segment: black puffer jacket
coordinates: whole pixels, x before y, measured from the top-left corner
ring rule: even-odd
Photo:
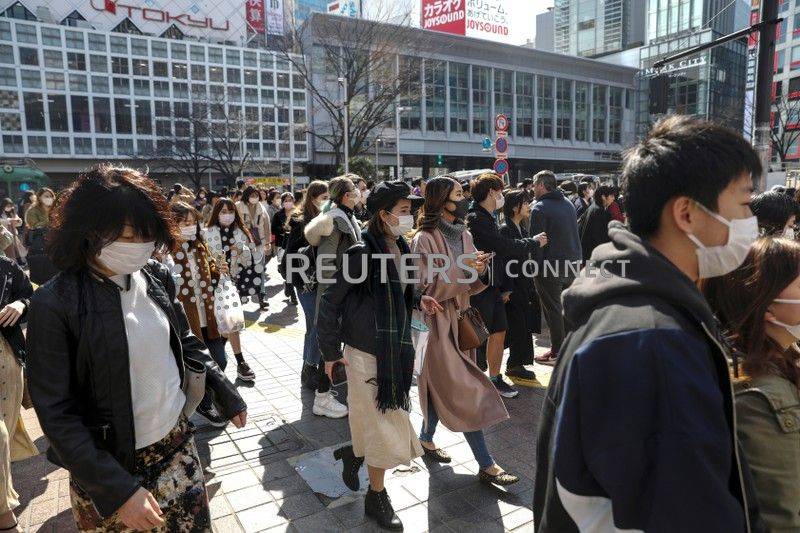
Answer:
[[[49,441],[48,458],[54,463],[67,469],[75,482],[88,493],[101,515],[110,516],[139,488],[139,482],[134,475],[135,441],[127,340],[119,287],[109,280],[96,277],[88,273],[71,274],[62,272],[36,291],[32,299],[28,319],[27,359],[30,394],[44,433]],[[174,281],[166,267],[152,260],[142,271],[148,283],[148,294],[165,313],[170,325],[170,343],[183,384],[185,360],[193,360],[205,365],[207,370],[206,384],[215,394],[227,419],[247,409],[245,402],[213,361],[203,343],[191,333],[185,313],[176,296]]]

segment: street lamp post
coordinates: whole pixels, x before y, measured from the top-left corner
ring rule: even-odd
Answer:
[[[401,156],[400,149],[400,130],[401,126],[400,121],[400,115],[405,112],[410,111],[410,107],[406,106],[395,106],[395,123],[396,157],[396,178],[400,179]]]
[[[349,174],[349,113],[348,94],[347,79],[343,77],[338,78],[338,82],[343,91],[343,97],[342,104],[344,115],[343,139],[344,145],[344,170],[345,174]]]
[[[377,137],[375,140],[375,178],[377,182],[378,174],[378,156],[379,158],[378,150],[378,146],[381,141],[381,137]]]

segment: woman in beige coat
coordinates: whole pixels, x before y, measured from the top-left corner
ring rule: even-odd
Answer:
[[[439,420],[450,430],[463,432],[480,468],[479,479],[486,484],[509,485],[518,481],[517,477],[508,474],[495,463],[488,451],[482,430],[507,419],[508,415],[500,395],[489,379],[476,364],[475,350],[463,351],[457,345],[459,312],[468,308],[471,295],[481,292],[486,286],[475,273],[483,273],[491,256],[475,249],[471,234],[465,229],[464,220],[468,203],[459,184],[450,178],[440,177],[427,182],[424,205],[419,221],[419,229],[413,240],[413,253],[419,254],[419,290],[435,299],[444,310],[425,319],[430,330],[418,385],[424,421],[420,437],[426,456],[440,462],[450,462],[450,457],[433,444],[433,435]],[[437,270],[428,275],[433,266],[440,268],[442,260],[433,254],[448,256],[450,268],[442,274]],[[472,271],[462,269],[457,262],[459,256],[473,254],[474,259],[465,259],[462,264],[472,265]]]

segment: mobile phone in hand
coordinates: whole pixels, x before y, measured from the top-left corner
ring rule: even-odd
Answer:
[[[331,374],[332,374],[331,384],[335,387],[339,386],[343,384],[347,383],[347,376],[345,366],[342,362],[336,362],[333,366]]]

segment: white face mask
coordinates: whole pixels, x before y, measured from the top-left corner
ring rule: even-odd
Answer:
[[[313,202],[316,207],[321,210],[327,200],[321,199],[316,199],[318,200],[314,200]]]
[[[52,197],[46,196],[48,197],[42,197],[41,201],[43,205],[50,207],[54,203],[54,199]]]
[[[782,236],[785,238],[794,240],[795,238],[795,232],[794,228],[790,227],[786,227],[783,232]]]
[[[284,203],[283,204],[283,208],[288,210],[293,208],[294,206],[293,202],[286,202]]]
[[[230,214],[220,214],[219,217],[219,221],[221,225],[227,227],[231,225],[234,221],[236,216],[232,213],[228,213]]]
[[[365,203],[370,193],[370,191],[369,189],[365,189],[362,193],[361,191],[361,197]]]
[[[504,197],[501,192],[501,194],[496,198],[496,206],[495,210],[497,210],[501,209],[504,205],[505,201]]]
[[[397,225],[390,226],[390,230],[394,236],[398,236],[403,235],[413,230],[414,219],[412,215],[404,215],[398,216],[391,213],[390,214],[399,220]]]
[[[135,243],[128,243],[116,241],[104,246],[98,256],[98,260],[109,270],[118,275],[124,275],[131,274],[140,270],[145,266],[155,250],[155,242]]]
[[[259,198],[257,197],[252,197],[249,199],[249,203],[253,205],[257,204],[259,202]]]
[[[706,247],[694,234],[687,234],[688,238],[697,246],[696,252],[698,257],[699,277],[705,279],[725,275],[739,267],[744,261],[752,244],[758,238],[758,223],[755,215],[748,218],[728,220],[718,214],[713,212],[698,202],[697,205],[711,216],[728,227],[728,239],[726,244],[718,246]]]
[[[195,240],[197,235],[197,229],[195,225],[191,226],[181,227],[180,230],[182,237],[187,240]]]
[[[800,323],[795,325],[789,325],[779,321],[774,318],[771,322],[782,327],[796,339],[800,339]],[[778,299],[774,300],[775,303],[794,304],[800,304],[800,300],[790,299]]]

